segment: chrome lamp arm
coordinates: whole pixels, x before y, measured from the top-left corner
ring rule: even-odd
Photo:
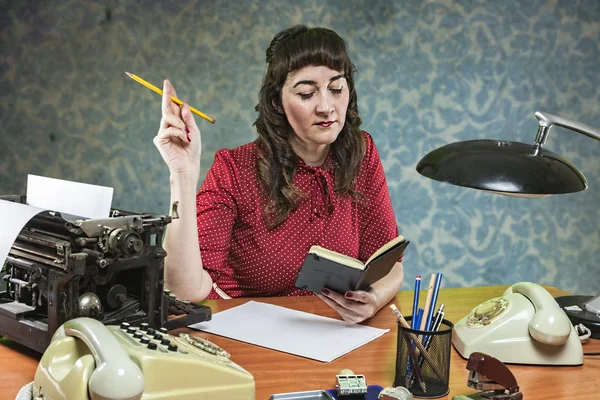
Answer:
[[[554,125],[569,129],[585,135],[592,138],[600,141],[600,130],[584,124],[558,116],[546,113],[544,113],[537,111],[534,116],[538,119],[538,131],[536,136],[535,145],[536,150],[540,150],[546,141],[550,128]]]

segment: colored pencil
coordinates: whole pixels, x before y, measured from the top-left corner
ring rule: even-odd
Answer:
[[[128,72],[125,72],[128,76],[137,82],[146,87],[152,90],[162,96],[163,92],[161,89],[152,84],[148,82],[136,75]],[[208,116],[195,108],[190,106],[191,112],[208,121],[214,124],[216,120]],[[172,101],[181,106],[185,103],[177,98],[173,96],[171,96]]]
[[[413,305],[412,314],[411,327],[412,329],[416,329],[418,328],[417,321],[417,315],[419,299],[420,284],[421,280],[421,275],[417,275],[415,281],[414,293],[413,300]]]

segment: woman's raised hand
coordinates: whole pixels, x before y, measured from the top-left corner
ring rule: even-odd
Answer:
[[[200,131],[196,124],[193,116],[187,103],[180,107],[171,100],[171,96],[177,97],[175,90],[169,81],[165,80],[163,86],[162,104],[161,109],[162,113],[162,117],[159,130],[153,141],[168,167],[171,174],[191,174],[197,178],[199,174],[199,170],[201,151],[201,136]]]

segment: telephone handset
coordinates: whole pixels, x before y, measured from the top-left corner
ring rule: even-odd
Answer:
[[[38,382],[38,386],[45,390],[50,386],[56,387],[56,383],[66,378],[67,387],[72,390],[71,394],[72,398],[87,399],[88,387],[90,399],[140,399],[144,389],[144,379],[140,368],[130,359],[128,354],[115,337],[101,322],[91,318],[77,318],[68,321],[55,332],[50,347],[46,352],[51,358],[47,363],[41,363],[35,377]],[[71,366],[78,363],[71,358],[82,353],[87,353],[76,359],[83,358],[80,364],[72,370]],[[77,345],[75,338],[82,341],[85,346]],[[79,351],[73,351],[77,346]],[[78,377],[85,377],[84,381]],[[90,359],[90,354],[94,360]]]
[[[567,315],[560,307],[552,295],[541,286],[525,282],[521,282],[513,285],[504,292],[504,296],[514,293],[519,293],[527,297],[535,309],[535,313],[529,322],[528,327],[530,335],[539,342],[551,345],[561,345],[566,343],[572,330],[572,325]]]
[[[580,341],[566,314],[550,294],[542,286],[528,282],[520,282],[509,287],[501,297],[488,300],[474,308],[468,315],[454,325],[453,344],[462,357],[467,358],[474,352],[481,352],[492,356],[506,363],[566,365],[581,365],[583,361],[583,353]]]
[[[32,388],[33,398],[48,400],[95,400],[128,399],[179,400],[197,398],[217,398],[225,400],[255,400],[254,376],[230,360],[227,352],[207,340],[182,333],[177,337],[171,335],[163,328],[156,330],[143,323],[138,328],[125,322],[118,326],[106,326],[94,319],[81,317],[67,321],[55,333],[37,368]]]

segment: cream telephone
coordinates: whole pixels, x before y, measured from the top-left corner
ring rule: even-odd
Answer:
[[[120,326],[106,326],[92,318],[78,318],[67,321],[56,331],[38,366],[32,388],[33,399],[53,400],[166,399],[174,400],[185,399],[255,400],[255,386],[253,376],[229,359],[229,354],[219,347],[204,339],[183,334],[176,337],[170,335],[163,329],[155,330],[142,323],[138,328],[123,322]]]
[[[467,358],[474,352],[481,352],[494,357],[505,363],[549,365],[583,365],[583,352],[581,343],[575,329],[565,313],[550,294],[542,286],[528,282],[522,282],[513,285],[504,292],[503,296],[486,301],[475,308],[465,317],[455,324],[453,335],[453,344],[462,357]]]

